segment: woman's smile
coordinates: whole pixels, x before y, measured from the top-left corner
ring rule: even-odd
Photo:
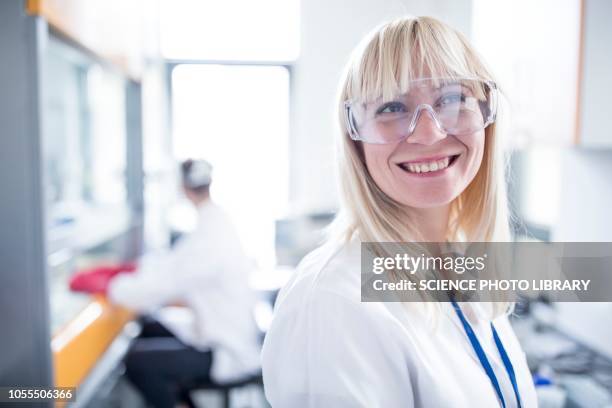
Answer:
[[[483,130],[459,138],[441,133],[424,123],[418,126],[413,134],[404,141],[395,144],[381,145],[364,143],[363,147],[368,170],[380,189],[395,201],[413,208],[429,208],[449,204],[468,186],[475,176],[480,166],[484,150],[485,139]]]
[[[426,178],[443,176],[448,173],[448,171],[455,163],[460,154],[453,154],[449,155],[440,155],[428,158],[422,158],[415,160],[398,162],[397,165],[403,172],[408,174],[411,177]]]

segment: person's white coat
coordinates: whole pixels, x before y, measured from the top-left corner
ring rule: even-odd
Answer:
[[[137,311],[154,314],[174,334],[184,342],[202,350],[213,349],[212,378],[219,382],[227,381],[258,370],[260,366],[257,332],[252,311],[254,298],[248,283],[252,265],[244,253],[235,229],[222,209],[208,200],[200,206],[198,224],[195,231],[182,238],[172,250],[165,253],[144,257],[136,273],[120,275],[111,281],[107,294],[112,301]],[[188,306],[180,318],[168,308],[158,309],[163,305],[176,302]]]
[[[428,315],[423,304],[381,303],[360,303],[360,245],[355,240],[348,245],[342,246],[327,244],[307,256],[301,263],[296,274],[279,295],[272,324],[265,341],[262,356],[265,395],[273,407],[366,407],[370,408],[417,407],[500,407],[497,395],[469,342],[460,321],[449,303],[440,303],[442,313]],[[506,316],[497,318],[493,322],[513,364],[522,400],[522,406],[526,408],[537,406],[535,390],[525,357]],[[483,309],[475,304],[461,304],[483,346],[500,383],[507,407],[516,407],[514,392],[494,343],[490,327],[483,317]]]

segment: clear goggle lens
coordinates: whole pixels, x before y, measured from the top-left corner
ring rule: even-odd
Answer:
[[[383,144],[396,142],[405,139],[414,131],[420,115],[428,112],[440,130],[448,134],[460,136],[470,134],[483,129],[495,121],[497,102],[497,90],[494,82],[476,79],[454,78],[428,78],[411,81],[408,92],[391,98],[365,102],[355,101],[345,101],[345,110],[347,125],[352,139],[370,143]]]

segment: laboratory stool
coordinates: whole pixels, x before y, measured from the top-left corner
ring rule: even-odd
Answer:
[[[191,392],[198,391],[212,391],[217,392],[221,395],[223,408],[230,408],[230,402],[231,392],[244,387],[256,385],[263,388],[263,380],[261,372],[256,373],[231,382],[223,383],[218,383],[209,380],[200,383],[196,382],[184,385],[181,388],[181,399],[191,408],[199,408],[192,399]]]

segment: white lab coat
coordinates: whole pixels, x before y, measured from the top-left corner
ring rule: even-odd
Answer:
[[[442,313],[428,315],[423,303],[360,303],[360,244],[354,239],[350,244],[342,246],[327,244],[308,255],[301,263],[296,274],[279,295],[272,324],[265,341],[262,353],[263,372],[266,397],[273,407],[332,407],[336,408],[351,407],[385,408],[400,407],[500,407],[497,395],[471,346],[462,326],[450,304],[441,302]],[[537,406],[536,394],[526,360],[507,318],[503,316],[495,319],[494,324],[513,364],[522,400],[522,406],[526,408]],[[516,407],[514,392],[494,343],[490,327],[483,316],[483,309],[475,304],[461,304],[484,348],[499,381],[507,407]],[[479,315],[479,324],[473,320]]]
[[[221,382],[231,380],[258,370],[260,365],[257,331],[253,317],[254,296],[247,282],[252,269],[251,263],[245,255],[235,229],[221,208],[209,201],[200,207],[197,229],[179,241],[173,250],[166,253],[143,257],[138,270],[132,274],[123,274],[112,280],[108,290],[108,296],[114,302],[141,312],[156,313],[160,321],[181,340],[201,350],[213,349],[212,378]],[[176,310],[158,308],[172,302],[184,302],[191,314],[178,319]]]

